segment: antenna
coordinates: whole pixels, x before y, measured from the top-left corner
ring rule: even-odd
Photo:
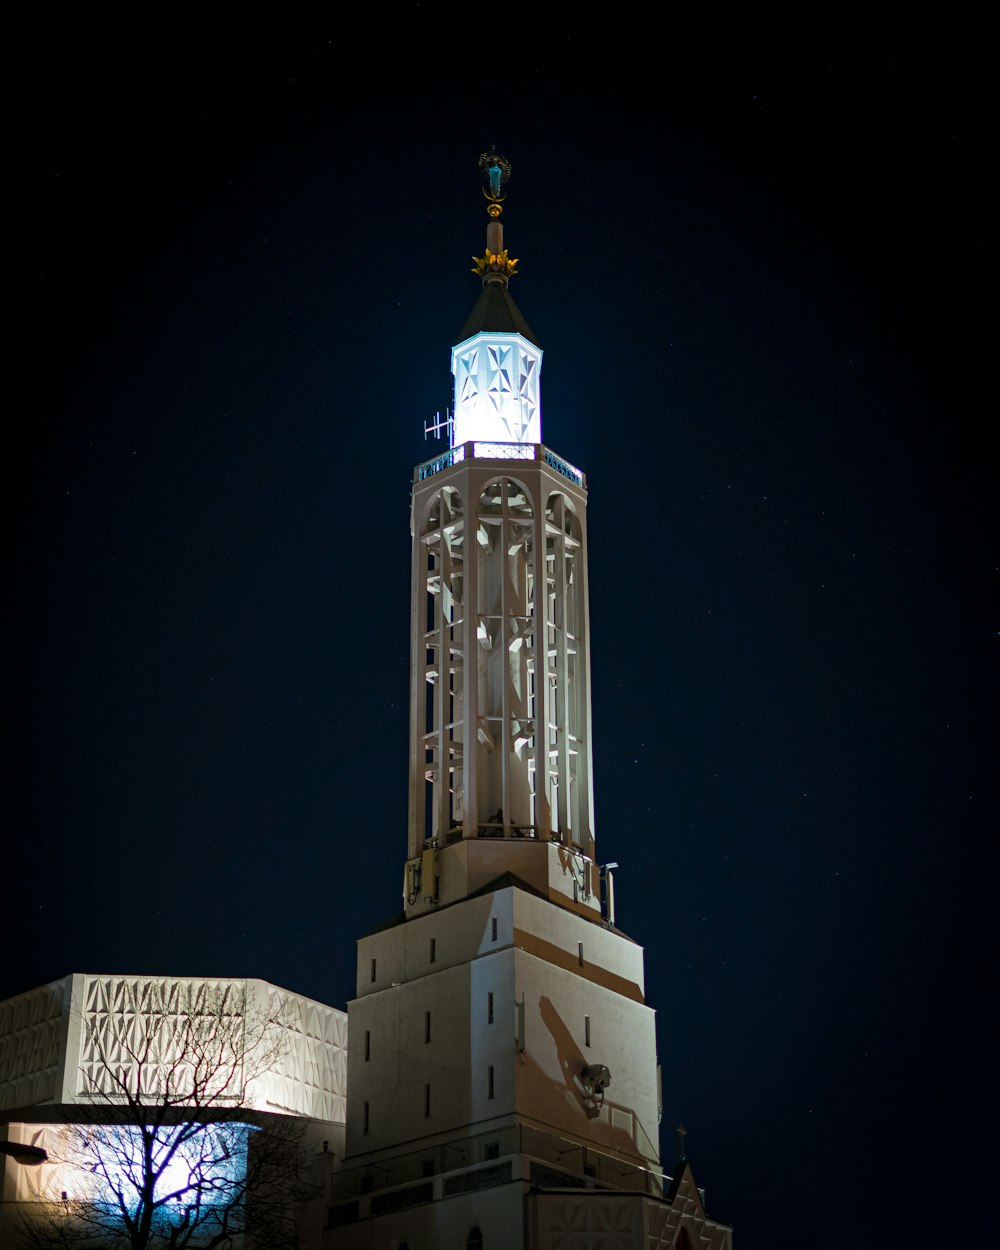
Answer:
[[[424,432],[425,442],[429,434],[439,439],[447,434],[450,439],[453,426],[453,413],[447,408],[443,418],[440,412],[436,412],[433,418],[424,423]]]

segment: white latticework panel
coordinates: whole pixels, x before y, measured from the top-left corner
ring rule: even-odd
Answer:
[[[255,1104],[271,1110],[279,1110],[318,1119],[341,1123],[346,1119],[347,1016],[344,1012],[268,985],[268,1014],[271,1019],[279,1021],[287,1034],[288,1044],[274,1068],[267,1075],[261,1093],[255,1093]]]
[[[541,353],[533,352],[521,339],[511,336],[509,341],[481,341],[462,352],[456,352],[453,359],[455,382],[455,407],[453,442],[458,445],[470,440],[496,440],[504,442],[540,443],[541,439],[540,375]]]
[[[456,402],[466,404],[473,404],[478,397],[479,391],[478,379],[479,371],[479,353],[478,348],[474,348],[458,357],[457,362],[455,387],[456,391]]]
[[[146,1105],[165,1100],[181,1106],[239,1105],[341,1122],[345,1119],[346,1013],[255,980],[94,976],[85,978],[82,1009],[78,1014],[79,1048],[78,1101],[134,1099]]]
[[[675,1250],[680,1245],[696,1250],[731,1250],[731,1229],[707,1218],[694,1185],[685,1177],[671,1203],[640,1195],[603,1194],[598,1191],[540,1195],[531,1201],[536,1250]]]
[[[622,1197],[575,1193],[556,1196],[546,1196],[539,1213],[539,1248],[546,1250],[638,1250],[642,1245],[642,1201]]]
[[[118,1100],[128,1096],[147,1102],[163,1100],[207,1106],[213,1102],[235,1104],[243,1099],[244,1068],[248,1051],[258,1051],[259,1039],[248,1035],[246,1016],[247,983],[241,980],[95,976],[86,978],[82,999],[78,1097],[84,1100],[98,1095]]]
[[[523,424],[523,434],[540,415],[538,382],[539,378],[538,361],[521,350],[518,354],[519,365],[518,380],[518,393],[520,398]]]
[[[684,1242],[680,1230],[686,1231],[689,1245],[696,1250],[731,1250],[731,1230],[705,1217],[697,1187],[686,1176],[681,1181],[671,1203],[647,1203],[648,1250],[672,1250]]]
[[[55,1100],[57,1095],[56,1083],[66,1035],[65,997],[66,979],[39,988],[0,1003],[0,1108],[9,1109]]]

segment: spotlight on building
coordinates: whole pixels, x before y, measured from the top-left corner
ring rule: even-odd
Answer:
[[[608,1067],[604,1065],[596,1064],[586,1066],[581,1073],[581,1080],[588,1093],[599,1103],[603,1102],[606,1088],[610,1085],[611,1077]]]
[[[15,1162],[25,1166],[37,1166],[48,1161],[48,1155],[44,1149],[24,1143],[0,1140],[0,1154],[4,1154],[13,1158]]]

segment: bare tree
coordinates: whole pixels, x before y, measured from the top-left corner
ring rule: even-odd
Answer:
[[[81,1021],[86,1063],[81,1064],[82,1103],[63,1130],[57,1151],[49,1151],[65,1189],[35,1204],[22,1222],[24,1241],[31,1247],[100,1247],[109,1250],[207,1250],[259,1246],[274,1250],[295,1245],[295,1204],[308,1195],[299,1175],[304,1122],[297,1117],[264,1113],[253,1108],[254,1088],[279,1066],[289,1043],[281,1020],[261,1014],[240,983],[203,984],[189,1010],[159,1009]]]

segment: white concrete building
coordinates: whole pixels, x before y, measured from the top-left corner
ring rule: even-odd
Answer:
[[[600,864],[594,830],[585,475],[542,443],[541,348],[508,291],[517,264],[506,252],[500,218],[510,170],[504,158],[489,152],[480,159],[489,219],[484,256],[476,262],[483,288],[451,354],[456,393],[447,451],[415,469],[411,498],[412,561],[409,822],[399,919],[358,942],[357,991],[345,1014],[256,981],[245,983],[248,1002],[281,1019],[289,1031],[286,1059],[255,1074],[242,1093],[250,1110],[307,1118],[329,1144],[319,1157],[326,1188],[302,1243],[342,1250],[731,1250],[731,1230],[709,1218],[686,1162],[665,1177],[659,1159],[660,1082],[654,1010],[645,1002],[643,950],[616,926],[613,864]],[[31,1146],[55,1141],[69,1104],[88,1102],[111,1045],[158,1020],[190,1018],[205,980],[75,976],[0,1005],[0,1107],[14,1109],[8,1137]],[[4,1180],[6,1201],[31,1198],[30,1169],[12,1165]]]
[[[121,1148],[121,1139],[81,1152],[80,1131],[108,1132],[107,1124],[150,1122],[169,1106],[162,1143],[172,1146],[171,1122],[198,1119],[225,1124],[239,1148],[221,1172],[246,1169],[249,1136],[260,1126],[295,1121],[303,1126],[306,1145],[316,1159],[315,1200],[300,1212],[304,1245],[317,1244],[330,1165],[343,1148],[346,1101],[347,1013],[259,980],[74,974],[0,1003],[0,1163],[3,1167],[0,1244],[18,1244],[19,1215],[38,1216],[53,1208],[68,1224],[97,1197],[105,1165],[128,1171],[130,1147]],[[111,1189],[129,1201],[134,1185],[128,1176],[112,1177]],[[163,1184],[176,1184],[175,1172],[163,1168]]]
[[[675,1178],[663,1177],[657,1148],[660,1104],[654,1010],[644,1002],[643,951],[614,924],[613,865],[600,865],[594,837],[585,475],[542,444],[541,349],[508,291],[516,266],[505,250],[500,218],[510,165],[490,152],[481,158],[489,218],[485,255],[476,262],[483,289],[451,355],[456,397],[448,451],[415,469],[411,508],[412,557],[409,830],[401,917],[358,943],[357,996],[350,1002],[346,1159],[336,1174],[325,1245],[330,1250],[595,1250],[599,1247],[730,1247],[730,1230],[708,1219],[686,1164]]]

